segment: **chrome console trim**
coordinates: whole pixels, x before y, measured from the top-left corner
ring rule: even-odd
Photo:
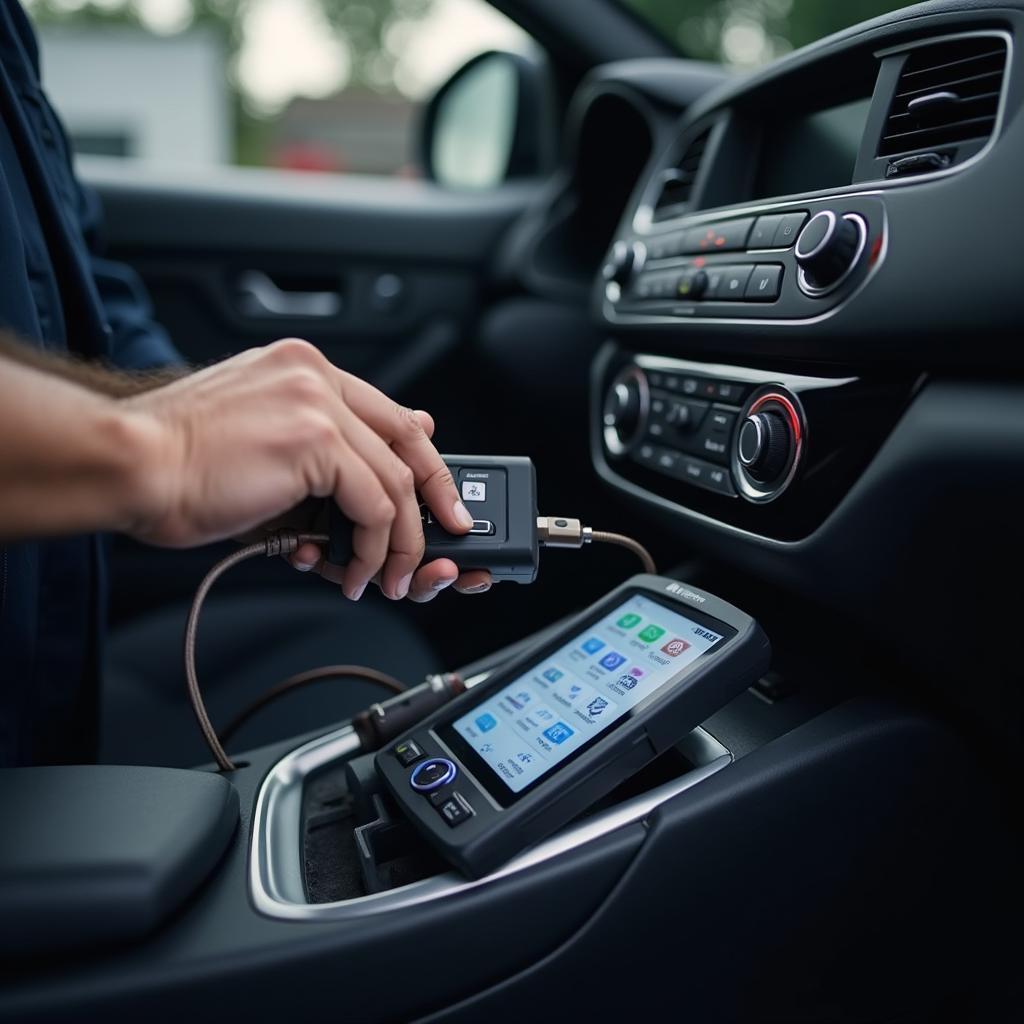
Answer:
[[[253,819],[248,873],[250,897],[257,911],[269,917],[295,921],[343,921],[396,911],[402,908],[454,896],[488,885],[570,851],[628,825],[642,821],[660,805],[691,788],[732,762],[732,753],[701,727],[685,738],[680,748],[699,767],[654,789],[576,823],[530,849],[483,879],[469,880],[452,871],[385,892],[332,903],[308,904],[303,891],[300,830],[303,783],[306,777],[329,762],[359,754],[360,742],[350,724],[292,750],[273,767],[259,788]]]

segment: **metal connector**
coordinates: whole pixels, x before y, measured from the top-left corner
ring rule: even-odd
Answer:
[[[590,527],[584,527],[580,520],[560,517],[542,517],[537,517],[537,532],[539,543],[546,547],[579,548],[592,541],[592,531]]]

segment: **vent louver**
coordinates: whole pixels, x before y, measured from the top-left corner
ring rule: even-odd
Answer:
[[[998,36],[977,36],[940,41],[911,51],[901,72],[879,145],[878,156],[885,157],[945,149],[944,158],[956,163],[958,155],[948,149],[964,143],[983,143],[992,135],[999,106],[1007,53],[1005,41]]]
[[[668,168],[662,173],[660,190],[654,208],[655,216],[664,216],[668,210],[675,211],[689,203],[694,183],[698,174],[711,132],[709,127],[692,139],[686,147],[680,160],[673,166]]]

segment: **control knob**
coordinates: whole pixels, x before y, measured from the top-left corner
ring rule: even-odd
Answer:
[[[751,477],[762,482],[776,479],[784,470],[789,459],[791,443],[790,431],[786,420],[780,412],[771,409],[766,411],[754,412],[745,419],[740,428],[737,444],[739,460]]]
[[[733,435],[730,462],[734,481],[740,494],[749,501],[759,503],[771,502],[783,493],[793,480],[801,462],[806,433],[806,424],[801,404],[796,396],[780,385],[769,384],[759,387],[749,398],[741,417],[738,430]]]
[[[804,227],[796,242],[794,254],[798,267],[798,282],[804,293],[816,297],[833,290],[850,274],[857,265],[864,251],[867,235],[867,224],[859,214],[853,213],[838,215],[833,210],[822,210],[813,216]]]
[[[617,455],[624,454],[643,433],[646,427],[649,405],[649,389],[646,376],[638,366],[629,366],[617,375],[606,394],[603,412],[603,423],[605,443],[611,453]]]
[[[608,260],[604,266],[602,272],[605,280],[623,287],[627,284],[634,273],[639,271],[643,264],[646,256],[646,249],[641,242],[628,243],[622,240],[617,240],[613,246]]]

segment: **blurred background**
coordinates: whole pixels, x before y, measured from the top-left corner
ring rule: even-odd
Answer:
[[[530,51],[530,37],[484,0],[24,0],[42,38],[44,84],[67,125],[78,153],[190,164],[238,164],[352,173],[415,175],[415,128],[419,109],[437,87],[470,58],[486,50]],[[887,0],[621,0],[687,56],[718,60],[739,69],[752,67],[832,31],[899,5]]]

